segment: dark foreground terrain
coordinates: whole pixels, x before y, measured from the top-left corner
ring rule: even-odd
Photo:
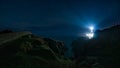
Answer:
[[[7,30],[0,32],[0,68],[120,68],[120,35],[120,27],[119,25],[117,26],[113,26],[113,27],[102,30],[99,30],[95,32],[95,36],[93,39],[89,39],[82,37],[81,37],[78,39],[73,41],[72,44],[72,48],[74,55],[74,57],[70,58],[65,57],[65,52],[67,49],[63,42],[61,41],[51,39],[47,38],[43,38],[38,36],[33,35],[31,32],[13,32],[9,30]]]
[[[64,53],[66,49],[63,42],[55,40],[54,40],[47,38],[43,38],[36,36],[35,37],[32,33],[28,32],[14,32],[7,30],[0,32],[0,68],[64,68],[68,67],[69,64],[69,67],[72,63],[71,60],[68,59],[64,57]]]
[[[79,64],[80,63],[81,65],[81,62],[83,66],[91,66],[89,65],[98,66],[95,68],[98,68],[100,65],[100,68],[102,67],[103,68],[120,68],[120,25],[116,25],[118,26],[112,26],[114,27],[107,28],[103,30],[98,30],[95,32],[95,36],[94,38],[89,40],[85,38],[82,37],[78,39],[73,41],[72,44],[73,50],[75,57],[76,62]]]

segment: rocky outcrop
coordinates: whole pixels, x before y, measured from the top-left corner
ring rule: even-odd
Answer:
[[[7,66],[10,67],[8,66],[13,66],[12,68],[17,67],[14,65],[20,66],[18,65],[22,66],[23,61],[28,62],[30,62],[26,59],[29,59],[31,63],[28,64],[30,64],[34,62],[37,63],[42,64],[46,64],[50,62],[48,61],[54,61],[52,60],[59,62],[61,62],[61,59],[63,59],[65,51],[64,43],[60,41],[52,40],[53,39],[39,37],[34,35],[30,32],[9,32],[11,33],[7,32],[9,33],[4,33],[0,34],[0,61],[1,59],[0,64],[0,66],[2,66],[6,68]],[[38,61],[33,61],[36,59]],[[38,67],[40,67],[39,65]],[[25,61],[26,60],[28,61]]]
[[[0,45],[2,45],[2,44],[10,42],[18,39],[24,36],[28,36],[32,34],[33,33],[27,32],[18,32],[12,33],[14,32],[7,32],[9,33],[4,33],[0,34]]]
[[[10,33],[14,32],[12,31],[7,29],[7,30],[0,31],[0,34]]]
[[[61,55],[65,55],[64,54],[65,47],[63,42],[57,40],[53,40],[48,38],[44,38],[44,41],[45,39],[47,46],[48,44],[50,48],[53,49],[54,52]]]

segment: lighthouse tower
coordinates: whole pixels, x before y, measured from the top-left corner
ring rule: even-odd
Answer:
[[[92,26],[90,27],[89,28],[90,32],[85,35],[90,39],[92,39],[94,36],[94,27]]]

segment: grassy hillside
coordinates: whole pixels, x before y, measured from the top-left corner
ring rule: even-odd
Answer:
[[[0,34],[0,68],[72,68],[72,66],[76,65],[70,60],[66,58],[65,58],[64,54],[65,50],[64,43],[59,41],[54,40],[46,38],[42,38],[37,36],[32,35],[30,32],[18,32],[16,33],[10,33]]]

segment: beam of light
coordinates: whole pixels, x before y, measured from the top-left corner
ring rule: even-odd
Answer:
[[[87,33],[86,36],[90,39],[94,37],[94,33]]]
[[[95,27],[91,26],[89,28],[91,33],[92,31],[93,33],[94,28]]]

